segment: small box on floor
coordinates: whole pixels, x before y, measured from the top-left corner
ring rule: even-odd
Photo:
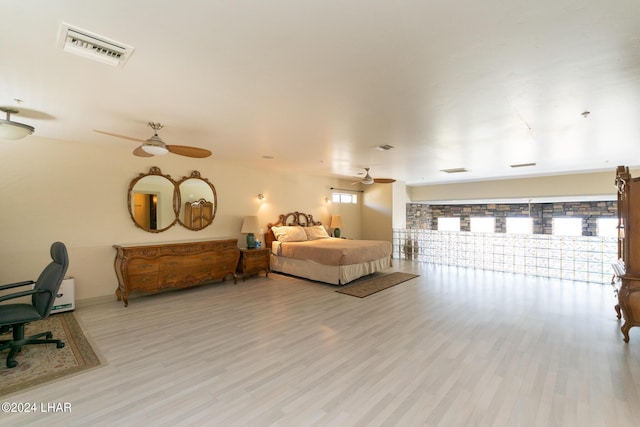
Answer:
[[[68,277],[63,280],[60,287],[59,291],[55,300],[52,308],[51,313],[58,313],[62,312],[71,311],[75,309],[75,282],[73,277]]]

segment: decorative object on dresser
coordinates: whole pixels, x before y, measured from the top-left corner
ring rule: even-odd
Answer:
[[[294,212],[281,215],[276,223],[268,224],[268,231],[265,235],[265,247],[271,249],[270,260],[270,270],[322,282],[338,285],[343,285],[356,279],[391,267],[391,243],[387,241],[367,240],[350,240],[330,237],[320,222],[314,220],[312,215],[299,212]]]
[[[263,271],[265,272],[265,277],[268,277],[270,261],[269,258],[270,250],[269,248],[247,249],[240,249],[240,259],[238,264],[237,273],[242,276],[243,282],[247,276],[253,275]]]
[[[623,166],[617,166],[615,184],[618,190],[618,255],[624,264],[624,273],[620,277],[621,286],[618,292],[618,302],[624,318],[624,323],[621,328],[625,342],[629,342],[629,331],[632,326],[640,326],[640,178],[632,178],[627,167]]]
[[[118,301],[123,300],[125,307],[128,306],[128,294],[134,291],[153,293],[165,289],[175,289],[191,287],[218,280],[224,280],[231,275],[237,284],[236,270],[240,254],[237,244],[237,239],[221,239],[217,240],[194,241],[177,243],[139,245],[113,245],[117,252],[114,265],[118,281],[118,286],[116,294]]]
[[[203,229],[211,224],[215,217],[217,209],[217,196],[215,188],[206,178],[202,178],[198,171],[192,171],[190,176],[184,177],[177,182],[172,179],[170,175],[164,175],[159,168],[154,166],[150,168],[148,173],[142,173],[131,181],[128,192],[128,210],[133,221],[136,226],[148,232],[157,233],[165,231],[177,223],[191,230],[197,231]]]
[[[246,241],[248,249],[254,249],[256,246],[256,241],[254,231],[258,229],[258,221],[257,216],[247,216],[243,218],[243,223],[241,229],[242,234],[247,233]]]
[[[331,218],[330,228],[333,229],[333,236],[338,238],[341,237],[341,232],[340,227],[343,227],[343,223],[341,217],[341,215],[333,215]]]

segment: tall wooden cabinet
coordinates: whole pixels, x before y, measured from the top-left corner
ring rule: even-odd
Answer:
[[[619,257],[624,261],[625,272],[621,277],[621,286],[618,292],[618,299],[624,320],[621,330],[624,336],[624,341],[629,343],[629,331],[632,326],[640,326],[640,178],[632,178],[627,167],[619,166],[616,172],[616,179],[615,184],[618,190],[618,245]]]
[[[119,284],[116,293],[118,301],[123,300],[125,306],[128,306],[128,294],[133,291],[149,293],[171,288],[185,288],[217,280],[223,280],[228,276],[232,276],[237,284],[236,269],[240,254],[236,239],[222,239],[218,240],[195,241],[160,244],[138,245],[113,245],[117,252],[114,265]]]

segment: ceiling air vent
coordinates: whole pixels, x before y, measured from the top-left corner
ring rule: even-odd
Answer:
[[[450,173],[448,174],[455,173],[460,173],[467,172],[469,171],[465,168],[452,168],[451,169],[447,169],[441,170],[441,172]]]
[[[374,148],[380,151],[387,151],[392,149],[396,147],[386,144],[384,145],[379,145]]]
[[[513,164],[509,166],[512,168],[516,168],[525,167],[536,166],[536,163],[523,163],[519,164]]]
[[[93,33],[62,23],[58,37],[58,46],[65,51],[116,67],[123,67],[133,52],[135,48]]]

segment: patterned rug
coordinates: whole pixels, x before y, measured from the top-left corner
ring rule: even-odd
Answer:
[[[99,365],[100,361],[91,347],[72,313],[57,313],[44,320],[28,324],[25,329],[25,336],[33,335],[45,331],[52,331],[54,339],[62,339],[66,346],[58,350],[55,344],[48,344],[28,345],[23,347],[21,352],[16,355],[17,366],[11,369],[6,367],[6,358],[10,349],[0,351],[0,397],[30,388]],[[0,340],[11,338],[11,332],[0,336]]]
[[[375,277],[349,285],[347,285],[336,292],[357,297],[362,298],[399,284],[419,276],[420,275],[398,272],[394,272],[381,276]]]

